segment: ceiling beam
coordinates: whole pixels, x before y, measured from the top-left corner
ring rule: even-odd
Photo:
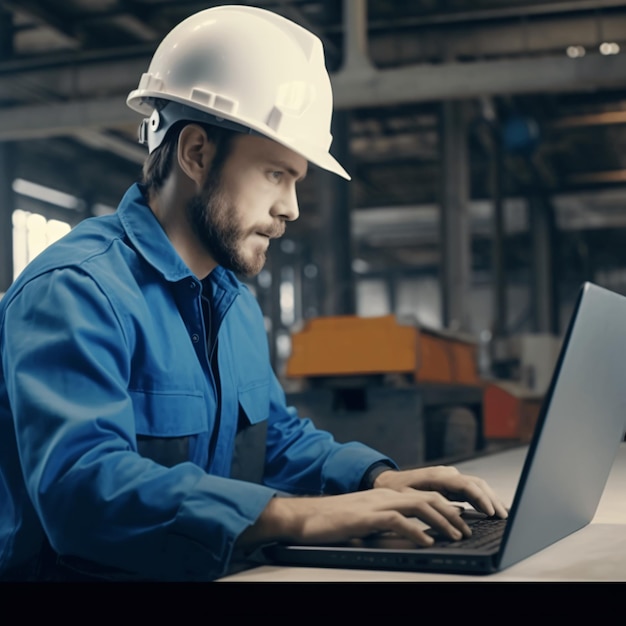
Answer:
[[[356,108],[364,106],[385,106],[415,102],[438,101],[452,99],[470,99],[489,96],[537,93],[582,92],[606,88],[623,87],[626,74],[626,55],[604,56],[600,54],[589,54],[575,60],[565,56],[538,57],[461,63],[457,62],[439,64],[410,66],[405,68],[372,71],[369,75],[340,72],[332,78],[337,108]]]
[[[0,141],[15,140],[24,140],[76,134],[83,129],[97,129],[123,127],[135,123],[138,127],[141,117],[126,106],[124,97],[117,96],[106,98],[97,98],[67,102],[58,102],[0,109]]]
[[[567,129],[579,127],[614,125],[626,124],[626,110],[620,110],[616,111],[607,111],[603,112],[578,115],[571,115],[555,120],[549,124],[552,129]]]
[[[73,134],[77,139],[86,145],[99,150],[103,150],[114,154],[136,164],[143,164],[147,156],[148,152],[146,147],[142,146],[137,142],[133,143],[124,139],[110,134],[89,129],[81,129]]]
[[[569,184],[589,184],[600,183],[604,184],[611,183],[626,183],[626,170],[612,170],[614,171],[593,172],[573,174],[568,179]]]
[[[403,16],[397,19],[384,19],[372,20],[369,25],[370,30],[404,27],[421,27],[437,25],[468,24],[479,22],[496,21],[510,19],[525,19],[566,14],[579,14],[588,12],[597,15],[604,9],[617,9],[626,7],[626,0],[561,0],[557,2],[537,2],[533,3],[525,2],[510,7],[478,8],[462,11],[444,9],[427,14],[416,16]]]
[[[455,99],[469,99],[492,95],[511,95],[529,93],[582,92],[607,88],[623,87],[626,74],[626,55],[604,56],[597,54],[589,54],[581,58],[551,57],[409,66],[401,69],[375,70],[353,74],[342,70],[332,76],[336,109],[349,109]],[[63,135],[84,128],[122,127],[139,123],[139,116],[125,106],[125,96],[120,95],[136,86],[137,75],[121,72],[117,75],[120,82],[119,96],[91,97],[87,94],[82,98],[68,101],[0,108],[0,141],[15,140]],[[56,68],[56,84],[80,84],[86,92],[90,84],[113,87],[113,78],[116,74],[105,64],[88,65],[77,68]],[[19,85],[19,75],[0,75],[0,92],[14,93]],[[83,71],[85,81],[81,81]]]
[[[77,46],[81,43],[80,38],[73,24],[68,20],[53,11],[49,11],[38,2],[33,2],[29,0],[20,0],[19,2],[7,0],[2,0],[1,5],[7,10],[21,13],[28,16],[41,24],[50,28],[57,32]]]

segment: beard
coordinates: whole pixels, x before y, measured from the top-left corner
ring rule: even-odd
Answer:
[[[242,228],[238,221],[236,208],[228,202],[222,190],[219,172],[209,177],[202,192],[191,198],[186,207],[187,217],[194,233],[210,256],[221,266],[245,277],[257,276],[265,264],[267,247],[259,246],[253,249],[251,254],[245,256],[243,245],[248,237],[260,232],[265,233],[272,237],[280,237],[284,232],[284,223],[278,222],[268,226],[257,226],[247,229]]]

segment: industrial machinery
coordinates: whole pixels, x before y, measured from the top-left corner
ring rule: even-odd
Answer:
[[[291,381],[300,380],[300,389],[288,393],[288,402],[297,407],[301,415],[312,419],[317,426],[331,432],[339,442],[357,440],[372,446],[394,458],[402,466],[414,466],[445,457],[466,456],[483,447],[481,420],[483,384],[476,371],[476,342],[462,335],[422,328],[417,323],[401,323],[393,314],[379,317],[338,316],[310,319],[301,330],[292,336],[292,353],[287,363],[286,376]]]
[[[481,451],[491,442],[516,444],[530,440],[542,395],[516,382],[482,379],[477,370],[477,341],[468,335],[426,328],[413,321],[401,321],[392,314],[378,317],[339,316],[310,319],[292,338],[292,351],[286,365],[286,376],[289,381],[288,402],[296,407],[302,416],[311,418],[316,425],[332,433],[338,441],[361,441],[394,458],[402,468],[470,457]]]

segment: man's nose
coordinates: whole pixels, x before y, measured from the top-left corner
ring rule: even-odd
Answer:
[[[272,217],[279,217],[287,221],[295,221],[299,216],[299,209],[296,186],[294,185],[284,192],[279,199],[274,205],[272,212]]]

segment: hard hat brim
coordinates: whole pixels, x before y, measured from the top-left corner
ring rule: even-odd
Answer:
[[[292,141],[275,132],[268,126],[259,124],[253,120],[231,115],[199,104],[194,104],[193,108],[197,111],[207,113],[207,123],[214,123],[215,117],[225,119],[246,127],[284,146],[305,158],[311,163],[325,170],[335,174],[347,180],[352,178],[336,159],[327,151],[311,145],[303,146],[301,141]],[[146,116],[150,116],[154,108],[154,102],[158,100],[164,100],[176,102],[189,106],[188,100],[169,94],[164,99],[164,94],[160,92],[142,89],[136,89],[129,94],[126,102],[130,108]]]

